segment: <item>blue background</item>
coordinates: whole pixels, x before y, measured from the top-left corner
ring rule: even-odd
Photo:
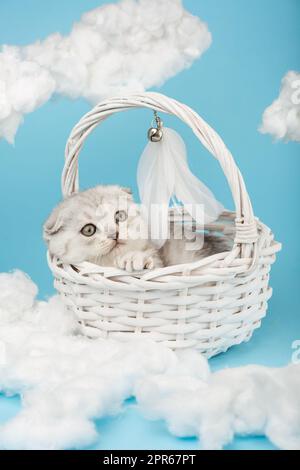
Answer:
[[[295,143],[273,142],[270,136],[261,135],[258,131],[264,109],[278,96],[280,82],[287,70],[300,70],[300,0],[183,0],[185,8],[206,21],[213,36],[213,44],[200,60],[161,87],[160,91],[192,106],[218,131],[233,154],[245,178],[256,215],[272,228],[278,240],[284,245],[272,272],[273,297],[270,301],[268,315],[251,341],[211,360],[212,369],[255,363],[273,366],[284,365],[291,360],[293,340],[300,339],[299,284],[300,264],[299,253],[299,195],[300,145]],[[47,266],[45,256],[46,251],[41,237],[41,226],[51,209],[60,200],[60,176],[63,164],[64,145],[73,125],[91,106],[83,100],[72,101],[58,97],[53,99],[35,112],[25,117],[25,122],[17,134],[15,146],[0,141],[0,195],[1,199],[0,262],[1,272],[18,268],[28,273],[39,286],[41,299],[53,293],[52,278]],[[136,188],[135,174],[138,158],[146,142],[145,134],[151,118],[149,111],[142,110],[114,116],[95,131],[83,149],[80,164],[81,186],[85,188],[100,183],[119,183]],[[67,34],[73,22],[79,19],[83,12],[108,2],[97,0],[53,0],[47,3],[36,0],[0,0],[0,44],[27,44],[56,31]],[[195,449],[198,445],[196,439],[176,439],[167,432],[163,423],[144,421],[134,409],[134,402],[130,401],[123,415],[112,419],[100,420],[98,424],[101,439],[96,447],[100,449],[134,448],[161,449]],[[225,179],[217,163],[199,144],[189,130],[172,118],[166,118],[166,122],[181,132],[188,146],[191,168],[209,186],[228,208],[232,208],[232,203]],[[237,449],[273,448],[264,437],[235,439],[230,448]],[[0,399],[0,418],[3,422],[19,410],[19,399],[2,397]]]

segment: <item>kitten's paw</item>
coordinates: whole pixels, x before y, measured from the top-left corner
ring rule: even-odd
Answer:
[[[129,272],[138,271],[145,269],[154,269],[162,266],[162,263],[159,257],[145,252],[129,252],[121,256],[117,257],[116,262],[117,267],[121,269],[125,270]]]
[[[144,268],[147,269],[154,269],[163,267],[162,261],[161,260],[158,256],[154,255],[147,255],[145,259],[145,264]]]

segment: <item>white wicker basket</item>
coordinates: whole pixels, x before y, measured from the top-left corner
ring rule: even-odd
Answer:
[[[143,107],[175,115],[188,124],[203,145],[218,159],[230,186],[235,204],[235,212],[225,212],[215,224],[206,227],[210,233],[234,234],[234,245],[231,252],[217,254],[187,265],[179,265],[148,271],[138,275],[112,268],[106,268],[87,263],[74,266],[63,264],[48,252],[48,261],[55,278],[55,287],[60,293],[67,307],[77,315],[82,333],[91,337],[114,338],[125,340],[141,337],[153,339],[174,348],[193,347],[210,357],[250,338],[254,329],[258,328],[266,312],[268,300],[273,292],[268,285],[270,268],[275,259],[275,254],[280,248],[280,244],[274,241],[271,230],[255,218],[242,176],[230,153],[216,132],[194,111],[185,105],[163,95],[149,92],[109,99],[99,104],[82,118],[72,131],[66,147],[66,159],[62,177],[63,196],[67,196],[78,191],[78,156],[86,138],[100,122],[116,112]]]

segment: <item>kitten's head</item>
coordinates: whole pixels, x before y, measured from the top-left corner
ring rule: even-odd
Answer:
[[[138,209],[132,198],[130,190],[116,186],[97,186],[97,187],[81,192],[72,195],[59,204],[52,212],[44,225],[44,238],[48,245],[50,253],[56,256],[65,263],[76,264],[85,261],[96,262],[116,248],[120,244],[126,244],[130,236],[130,231],[141,230],[138,226],[141,219]]]

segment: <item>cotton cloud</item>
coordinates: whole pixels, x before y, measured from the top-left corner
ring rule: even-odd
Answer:
[[[125,91],[139,91],[161,84],[166,80],[192,64],[211,44],[211,35],[205,23],[185,10],[180,0],[123,0],[118,3],[106,5],[85,13],[79,22],[74,24],[68,37],[55,32],[44,40],[22,47],[4,45],[0,50],[0,136],[12,142],[24,115],[33,111],[47,101],[55,93],[72,98],[84,97],[93,104],[107,96]]]
[[[233,369],[227,369],[211,374],[205,381],[188,373],[172,375],[168,373],[145,378],[136,385],[135,394],[140,405],[147,417],[154,419],[164,419],[170,431],[178,436],[198,436],[200,440],[200,446],[204,449],[221,449],[232,441],[235,435],[264,435],[280,449],[300,449],[300,365],[292,365],[279,369],[252,365]]]
[[[283,77],[281,88],[279,96],[264,112],[262,120],[262,125],[260,129],[261,133],[267,133],[272,135],[277,139],[282,139],[286,141],[295,141],[300,142],[300,72],[290,71]]]
[[[220,449],[230,442],[236,434],[264,434],[278,447],[284,449],[300,449],[300,365],[293,365],[280,369],[274,369],[258,366],[250,366],[211,373],[206,359],[194,351],[180,351],[176,353],[160,345],[145,340],[123,343],[110,340],[91,340],[76,334],[76,321],[63,307],[59,298],[55,296],[47,302],[36,301],[37,287],[24,273],[0,274],[0,390],[8,394],[21,394],[22,408],[18,415],[0,426],[0,449],[58,449],[81,448],[91,444],[99,437],[93,419],[122,412],[123,401],[132,395],[136,396],[140,408],[150,419],[164,419],[172,433],[179,436],[199,436],[200,446],[207,449]]]

